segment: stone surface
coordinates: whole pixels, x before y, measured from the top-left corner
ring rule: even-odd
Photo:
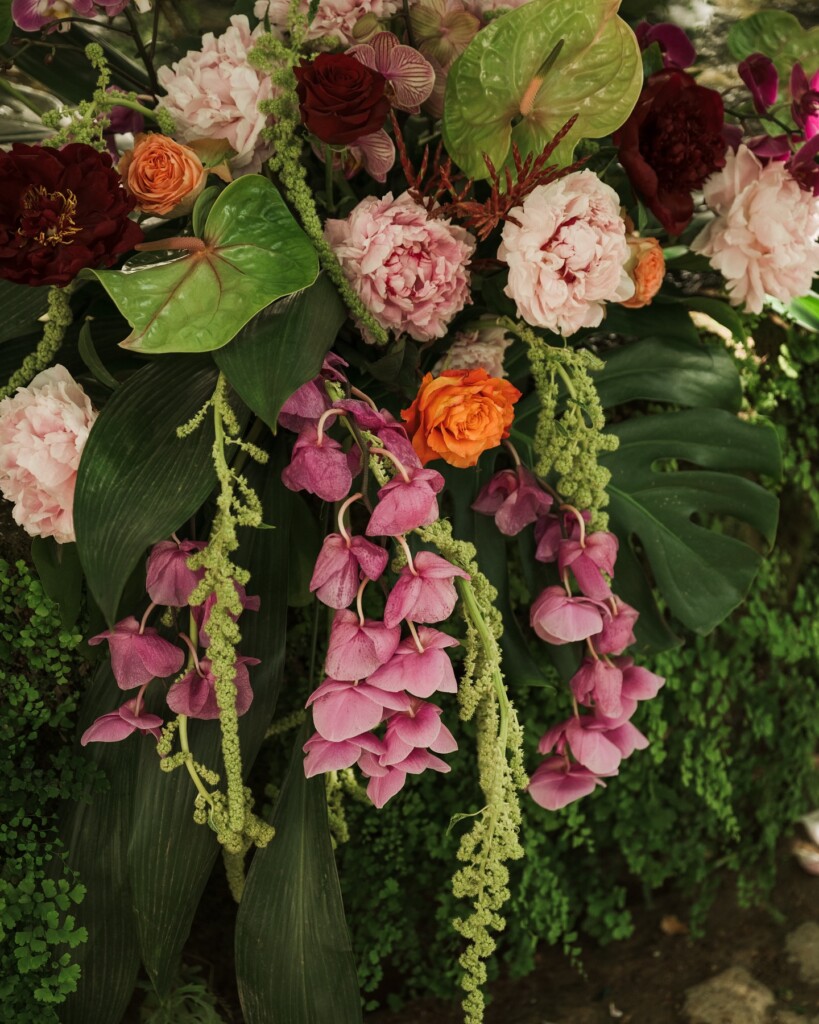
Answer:
[[[691,1024],[768,1024],[768,1010],[774,1005],[774,997],[771,991],[755,979],[748,971],[741,967],[733,967],[686,991],[685,1012]]]
[[[777,1010],[772,1017],[771,1024],[816,1024],[819,1019],[815,1017],[807,1017],[789,1010]]]
[[[802,981],[819,985],[819,923],[813,922],[806,922],[788,935],[786,941],[786,947],[789,958],[797,964]]]

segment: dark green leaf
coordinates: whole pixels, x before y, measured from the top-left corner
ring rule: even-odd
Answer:
[[[645,339],[615,349],[607,356],[605,368],[596,375],[597,388],[604,408],[638,400],[662,401],[680,405],[696,407],[706,406],[738,411],[741,404],[741,385],[735,362],[723,346],[691,343],[671,337]]]
[[[119,382],[107,369],[98,355],[91,332],[91,320],[86,320],[79,331],[78,342],[79,355],[88,369],[97,380],[110,390],[114,390],[119,387]]]
[[[302,745],[307,734],[306,727],[300,730],[273,820],[277,833],[270,845],[254,854],[236,924],[236,969],[245,1024],[361,1024],[362,1015],[355,963],[346,924],[327,817],[324,777],[304,778]]]
[[[809,29],[804,29],[794,14],[785,11],[763,10],[733,24],[728,34],[728,48],[738,62],[757,52],[762,52],[773,60],[781,76],[789,76],[793,63],[800,60],[809,78],[819,67],[819,25]]]
[[[613,474],[609,488],[611,524],[624,546],[636,539],[648,562],[655,582],[673,615],[691,629],[706,634],[742,601],[762,560],[752,538],[759,534],[771,545],[776,531],[779,504],[773,495],[740,473],[778,477],[781,468],[778,440],[772,429],[747,423],[720,409],[700,409],[640,417],[615,425],[611,430],[620,438],[620,447],[602,460]],[[754,528],[753,536],[743,525],[740,537],[713,527],[725,522],[725,518]],[[628,602],[646,596],[635,593],[618,571],[617,589]],[[680,462],[702,468],[677,468]]]
[[[695,343],[699,342],[699,335],[685,308],[675,304],[656,300],[651,305],[638,309],[630,309],[614,304],[608,304],[603,327],[607,330],[627,338],[640,338],[651,337],[674,338]]]
[[[301,495],[286,490],[284,497],[286,510],[291,526],[291,550],[288,580],[288,604],[292,607],[304,607],[314,599],[309,587],[316,560],[322,543],[323,535],[313,510]]]
[[[0,343],[32,333],[38,329],[37,320],[46,312],[49,288],[14,284],[0,279],[0,309],[2,309],[2,321],[0,321]]]
[[[137,929],[144,965],[159,993],[167,992],[175,980],[181,955],[197,907],[220,847],[208,826],[195,825],[192,818],[195,789],[184,768],[168,775],[160,770],[154,750],[144,748],[140,764],[134,818],[128,852]],[[261,591],[261,610],[242,616],[240,653],[260,658],[261,664],[249,669],[255,698],[248,712],[240,719],[240,742],[245,775],[251,770],[274,711],[282,679],[286,631],[288,561],[290,553],[288,492],[280,482],[284,445],[278,442],[275,456],[267,467],[251,466],[245,471],[263,502],[265,521],[276,525],[275,530],[242,530],[237,561],[251,572],[250,593]],[[191,749],[197,759],[222,773],[220,729],[217,722],[190,721],[189,728]],[[276,581],[276,586],[264,586],[265,581]]]
[[[342,323],[346,317],[346,311],[335,288],[322,274],[311,287],[275,302],[256,315],[230,343],[215,353],[215,359],[233,387],[253,411],[275,431],[279,412],[286,399],[299,387],[317,375]]]
[[[32,559],[46,594],[59,605],[60,617],[64,626],[69,629],[76,624],[82,601],[82,589],[83,575],[75,543],[59,544],[52,538],[34,537],[31,547]]]
[[[5,44],[9,38],[14,24],[11,15],[11,4],[12,0],[0,0],[0,45]]]
[[[783,304],[783,312],[800,325],[813,332],[819,332],[819,295],[811,292],[809,295],[795,299],[786,305]]]
[[[687,309],[705,314],[729,330],[735,339],[742,341],[747,340],[747,331],[741,318],[734,308],[727,303],[717,299],[699,296],[689,296],[679,300]]]
[[[128,879],[126,853],[136,775],[136,766],[142,745],[154,745],[137,733],[118,743],[93,743],[85,748],[86,755],[104,772],[107,781],[89,802],[76,802],[67,809],[61,828],[70,866],[78,872],[87,894],[76,910],[77,923],[88,930],[88,940],[72,953],[82,971],[77,991],[68,997],[59,1014],[62,1024],[119,1024],[130,1000],[139,971],[139,957]],[[79,729],[80,734],[96,718],[111,711],[123,700],[106,660],[97,672],[80,708]]]
[[[165,252],[157,262],[151,252],[147,261],[140,255],[120,270],[85,270],[81,275],[98,279],[134,329],[121,346],[146,353],[205,352],[224,347],[256,314],[276,300],[311,285],[318,272],[318,259],[312,243],[296,222],[274,185],[261,175],[248,174],[227,185],[210,207],[203,231],[204,248],[182,256]],[[211,202],[210,193],[199,197],[204,206]]]
[[[186,357],[153,362],[140,370],[113,394],[93,426],[81,458],[74,503],[74,512],[78,551],[91,591],[110,624],[115,620],[123,585],[147,546],[171,535],[202,505],[215,480],[210,453],[214,433],[209,419],[191,436],[179,440],[175,429],[187,421],[211,397],[217,375],[211,359]]]

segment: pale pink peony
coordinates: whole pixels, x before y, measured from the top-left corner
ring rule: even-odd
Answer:
[[[80,458],[91,427],[97,415],[84,391],[63,366],[57,365],[38,374],[27,387],[19,388],[14,396],[0,400],[0,491],[6,499],[14,502],[13,519],[32,536],[53,536],[60,543],[74,542],[73,501]]]
[[[383,198],[367,197],[359,203],[345,220],[331,219],[326,222],[325,235],[341,264],[346,277],[365,305],[384,328],[407,333],[417,341],[426,341],[443,336],[451,319],[470,301],[470,276],[467,268],[476,242],[470,233],[446,220],[433,219],[405,193],[396,199],[388,192]]]
[[[361,37],[356,37],[356,26],[365,16],[369,16],[364,24],[388,19],[398,11],[401,5],[399,0],[321,0],[315,17],[309,27],[305,38],[310,41],[326,38],[336,39],[346,44],[361,42]],[[267,16],[272,31],[279,36],[283,36],[286,30],[290,5],[289,0],[256,0],[253,13],[260,21]],[[299,12],[306,15],[309,9],[309,0],[299,0]],[[357,32],[362,31],[360,24]]]
[[[503,366],[505,350],[513,343],[513,339],[507,334],[504,328],[497,325],[495,316],[481,318],[473,329],[456,333],[452,345],[433,367],[433,373],[437,375],[448,369],[470,370],[480,367],[484,368],[491,377],[500,378],[507,377]]]
[[[237,155],[230,160],[232,169],[258,171],[269,147],[260,135],[267,122],[267,116],[259,111],[259,102],[273,98],[274,88],[269,77],[249,64],[247,57],[257,38],[265,32],[261,25],[251,32],[247,16],[235,15],[224,33],[216,38],[212,32],[203,35],[201,51],[190,51],[179,61],[158,70],[158,80],[168,94],[159,103],[175,119],[177,141],[187,142],[196,138],[225,139]]]
[[[588,169],[534,189],[520,207],[515,207],[509,215],[520,223],[506,222],[497,256],[509,265],[509,280],[504,293],[516,302],[518,314],[533,326],[544,327],[567,336],[584,327],[597,327],[603,319],[605,301],[622,302],[634,295],[634,284],[625,269],[630,254],[626,239],[625,224],[619,213],[619,199],[616,192]]]
[[[747,146],[741,145],[736,152],[727,150],[725,166],[706,180],[703,190],[706,203],[718,215],[692,242],[691,249],[708,257],[713,267],[722,273],[727,281],[731,302],[736,305],[743,303],[749,312],[760,313],[767,295],[786,302],[810,292],[812,279],[819,270],[819,199],[801,188],[781,161],[770,161],[764,166]]]

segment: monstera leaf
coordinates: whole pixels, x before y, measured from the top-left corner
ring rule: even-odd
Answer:
[[[769,10],[758,12],[732,26],[728,36],[728,45],[731,53],[739,62],[756,52],[762,52],[773,60],[780,74],[786,79],[795,61],[800,61],[809,76],[819,69],[819,25],[806,31],[794,15],[785,11]]]
[[[645,644],[661,649],[677,642],[652,595],[653,582],[674,618],[695,632],[708,633],[743,600],[760,565],[762,547],[774,543],[779,503],[771,493],[748,476],[777,478],[781,470],[778,439],[773,429],[741,420],[735,415],[737,391],[730,379],[730,362],[721,348],[677,342],[663,354],[663,373],[656,371],[655,356],[664,343],[659,339],[648,339],[615,351],[597,380],[601,398],[607,406],[642,399],[694,406],[684,410],[636,416],[611,427],[621,446],[602,460],[613,475],[608,489],[611,526],[621,540],[617,564],[617,592],[641,611],[637,637]]]
[[[448,152],[466,174],[474,178],[487,177],[484,152],[498,169],[508,159],[514,141],[523,155],[540,152],[573,115],[578,118],[554,154],[555,164],[570,164],[574,146],[580,138],[608,136],[626,120],[638,98],[643,76],[639,46],[632,30],[617,15],[620,0],[534,0],[490,23],[474,39],[448,72],[442,134]],[[544,75],[541,68],[552,58],[551,64]]]
[[[138,256],[120,271],[83,271],[84,275],[98,278],[133,329],[121,346],[146,353],[190,353],[216,350],[227,344],[255,314],[279,298],[310,286],[318,274],[318,258],[311,242],[297,224],[275,187],[261,175],[244,175],[225,189],[211,206],[204,223],[201,249],[186,250],[182,256],[169,252],[162,258]],[[203,194],[199,201],[210,204],[212,196]]]

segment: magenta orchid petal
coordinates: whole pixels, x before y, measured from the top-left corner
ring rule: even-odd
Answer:
[[[358,760],[358,766],[362,773],[367,777],[383,777],[389,774],[390,766],[384,763],[385,754],[377,758],[369,752],[362,752]]]
[[[316,561],[309,588],[326,605],[335,609],[345,609],[355,598],[360,580],[359,563],[342,535],[333,533],[326,536]]]
[[[417,50],[400,42],[397,36],[388,32],[380,32],[371,38],[368,43],[356,45],[345,51],[364,65],[380,73],[388,82],[387,96],[392,93],[392,105],[410,113],[418,113],[420,106],[431,95],[435,82],[435,72],[428,60]]]
[[[286,429],[299,434],[306,426],[315,424],[321,416],[332,404],[324,385],[323,377],[317,377],[303,385],[289,397],[280,410],[277,422]]]
[[[542,516],[536,521],[534,534],[536,543],[535,559],[546,564],[556,561],[562,534],[559,517],[552,515]]]
[[[360,626],[357,614],[348,610],[336,611],[332,627],[326,662],[326,673],[335,679],[350,680],[364,679],[392,657],[400,640],[400,630],[399,626],[391,627],[382,622],[367,620]]]
[[[187,561],[193,553],[203,550],[206,546],[205,542],[185,541],[162,541],[153,547],[147,561],[146,570],[146,590],[152,601],[157,604],[174,607],[184,607],[188,605],[191,594],[204,575],[204,569],[194,570],[188,568]]]
[[[203,657],[200,661],[200,672],[192,669],[170,688],[166,697],[168,707],[176,713],[203,720],[214,720],[220,718],[220,711],[216,695],[216,682],[212,672],[212,666],[209,659]],[[247,665],[259,665],[259,659],[238,655],[234,668],[235,706],[238,717],[242,715],[250,708],[253,698]]]
[[[565,734],[567,726],[571,720],[570,719],[553,726],[540,738],[538,745],[538,752],[542,754],[547,754],[555,750],[561,755],[565,748]]]
[[[617,609],[615,613],[604,617],[602,629],[592,640],[596,651],[600,654],[619,654],[627,647],[636,642],[633,628],[639,616],[639,612],[619,598],[615,598]]]
[[[390,691],[405,691],[417,697],[427,698],[436,692],[457,693],[457,683],[451,661],[441,647],[458,646],[454,638],[421,626],[417,632],[425,649],[422,653],[418,651],[414,639],[410,638],[401,641],[392,659],[374,673],[369,680],[371,684]],[[425,634],[435,634],[447,641],[436,648]]]
[[[429,745],[429,749],[435,753],[444,754],[452,753],[458,749],[457,741],[451,731],[441,722],[439,732],[434,741]]]
[[[521,532],[524,528],[547,514],[553,502],[552,498],[540,488],[534,475],[520,465],[516,470],[504,470],[496,474],[481,490],[472,506],[473,510],[486,514],[494,515],[497,528],[505,535],[514,536]]]
[[[636,26],[635,31],[641,49],[645,50],[654,42],[658,43],[662,52],[665,67],[688,68],[696,62],[696,50],[684,30],[670,23],[661,23],[653,25],[643,21]]]
[[[642,700],[653,699],[665,683],[665,679],[643,667],[634,665],[632,658],[617,658],[616,663],[621,670],[623,675],[622,696],[638,701]]]
[[[594,719],[583,716],[573,719],[566,727],[566,737],[572,754],[579,763],[598,775],[609,775],[618,770],[622,756],[619,747],[609,737],[609,733],[599,728],[594,727]]]
[[[791,113],[795,123],[804,131],[805,139],[809,140],[819,133],[819,71],[809,81],[801,64],[798,62],[793,65],[790,81],[790,90],[792,99]]]
[[[324,432],[320,444],[316,427],[312,425],[306,425],[295,442],[290,464],[282,471],[282,481],[288,489],[295,491],[305,490],[326,501],[339,501],[346,497],[350,490],[353,476],[346,453],[339,442]]]
[[[147,712],[142,708],[138,713],[136,707],[137,703],[136,698],[128,701],[118,709],[118,713],[122,720],[134,728],[144,732],[152,732],[157,729],[161,729],[164,724],[163,719],[157,715]]]
[[[80,742],[82,746],[86,746],[89,742],[117,742],[131,735],[135,730],[135,726],[127,722],[120,716],[119,711],[114,711],[98,718],[83,733]]]
[[[415,574],[408,565],[402,568],[398,579],[386,602],[384,620],[387,625],[397,625],[404,619],[426,623],[443,621],[449,618],[457,602],[457,594],[452,580],[456,577],[469,579],[469,575],[433,552],[423,551],[414,556]]]
[[[597,786],[605,786],[604,782],[583,766],[575,764],[567,765],[562,757],[553,757],[542,762],[532,775],[528,787],[528,791],[533,800],[539,805],[550,811],[556,811],[579,799],[592,793]]]
[[[622,758],[627,758],[636,750],[641,750],[649,747],[649,742],[646,736],[630,722],[625,722],[620,727],[606,731],[606,739],[618,749]]]
[[[88,644],[92,647],[107,639],[109,644],[112,670],[118,685],[122,689],[131,689],[144,685],[154,678],[163,678],[176,674],[182,667],[184,660],[183,651],[158,635],[155,629],[148,627],[140,635],[139,624],[134,616],[130,616],[116,624],[113,628],[89,639]]]
[[[398,734],[395,730],[390,728],[389,724],[384,736],[384,749],[378,759],[378,763],[383,766],[392,766],[402,761],[411,753],[414,748],[414,744],[406,740]]]
[[[316,733],[305,744],[303,749],[307,755],[304,762],[304,771],[307,778],[330,771],[335,771],[350,767],[358,761],[361,751],[360,745],[350,740],[339,742],[328,741]]]
[[[372,803],[379,809],[402,789],[406,780],[406,773],[397,768],[390,768],[386,775],[380,777],[374,776],[370,778],[367,787],[367,794]]]
[[[210,646],[210,638],[207,632],[207,626],[212,610],[217,603],[218,599],[214,592],[210,592],[202,605],[192,606],[191,611],[199,630],[199,643],[204,647]],[[259,595],[248,595],[243,585],[234,582],[234,586],[240,604],[243,611],[258,611],[261,601]],[[239,618],[232,612],[228,612],[234,623]]]
[[[357,561],[363,575],[373,581],[377,580],[385,571],[389,557],[387,549],[372,542],[361,536],[352,536],[350,543],[350,549]]]
[[[344,692],[332,693],[320,696],[312,704],[313,723],[318,733],[325,739],[336,742],[352,739],[355,736],[373,729],[380,723],[383,717],[383,707],[364,694],[360,693],[355,685],[351,684]]]
[[[530,622],[536,634],[546,642],[558,645],[585,639],[600,633],[603,628],[603,615],[597,604],[584,597],[569,597],[561,586],[551,586],[544,589],[532,606],[530,614]]]
[[[377,182],[384,183],[395,162],[396,153],[394,144],[391,138],[383,128],[373,133],[360,137],[351,148],[352,153],[360,160],[365,171]]]
[[[407,467],[408,482],[399,474],[377,492],[379,499],[366,529],[367,536],[395,536],[435,522],[439,517],[437,495],[443,487],[443,478],[437,471]]]
[[[567,569],[571,571],[582,594],[586,597],[596,601],[604,601],[611,596],[611,589],[609,584],[603,576],[600,567],[594,559],[594,552],[590,551],[577,540],[563,539],[559,543],[558,556],[558,566],[561,576]]]
[[[623,672],[615,665],[609,665],[604,661],[586,657],[578,670],[572,678],[570,684],[575,699],[580,703],[586,705],[594,704],[601,714],[611,717],[619,716],[622,712],[621,695],[623,687]]]
[[[739,75],[751,94],[756,113],[763,114],[776,102],[779,86],[779,76],[773,61],[764,54],[758,52],[752,54],[741,62],[738,66]]]
[[[417,748],[412,751],[404,760],[398,763],[395,767],[409,774],[421,774],[424,770],[431,769],[443,773],[451,772],[451,767],[444,761],[425,749]]]
[[[434,705],[414,699],[408,712],[403,714],[397,714],[391,718],[388,727],[388,731],[393,731],[401,739],[414,747],[428,748],[436,739],[441,729],[441,709]]]

